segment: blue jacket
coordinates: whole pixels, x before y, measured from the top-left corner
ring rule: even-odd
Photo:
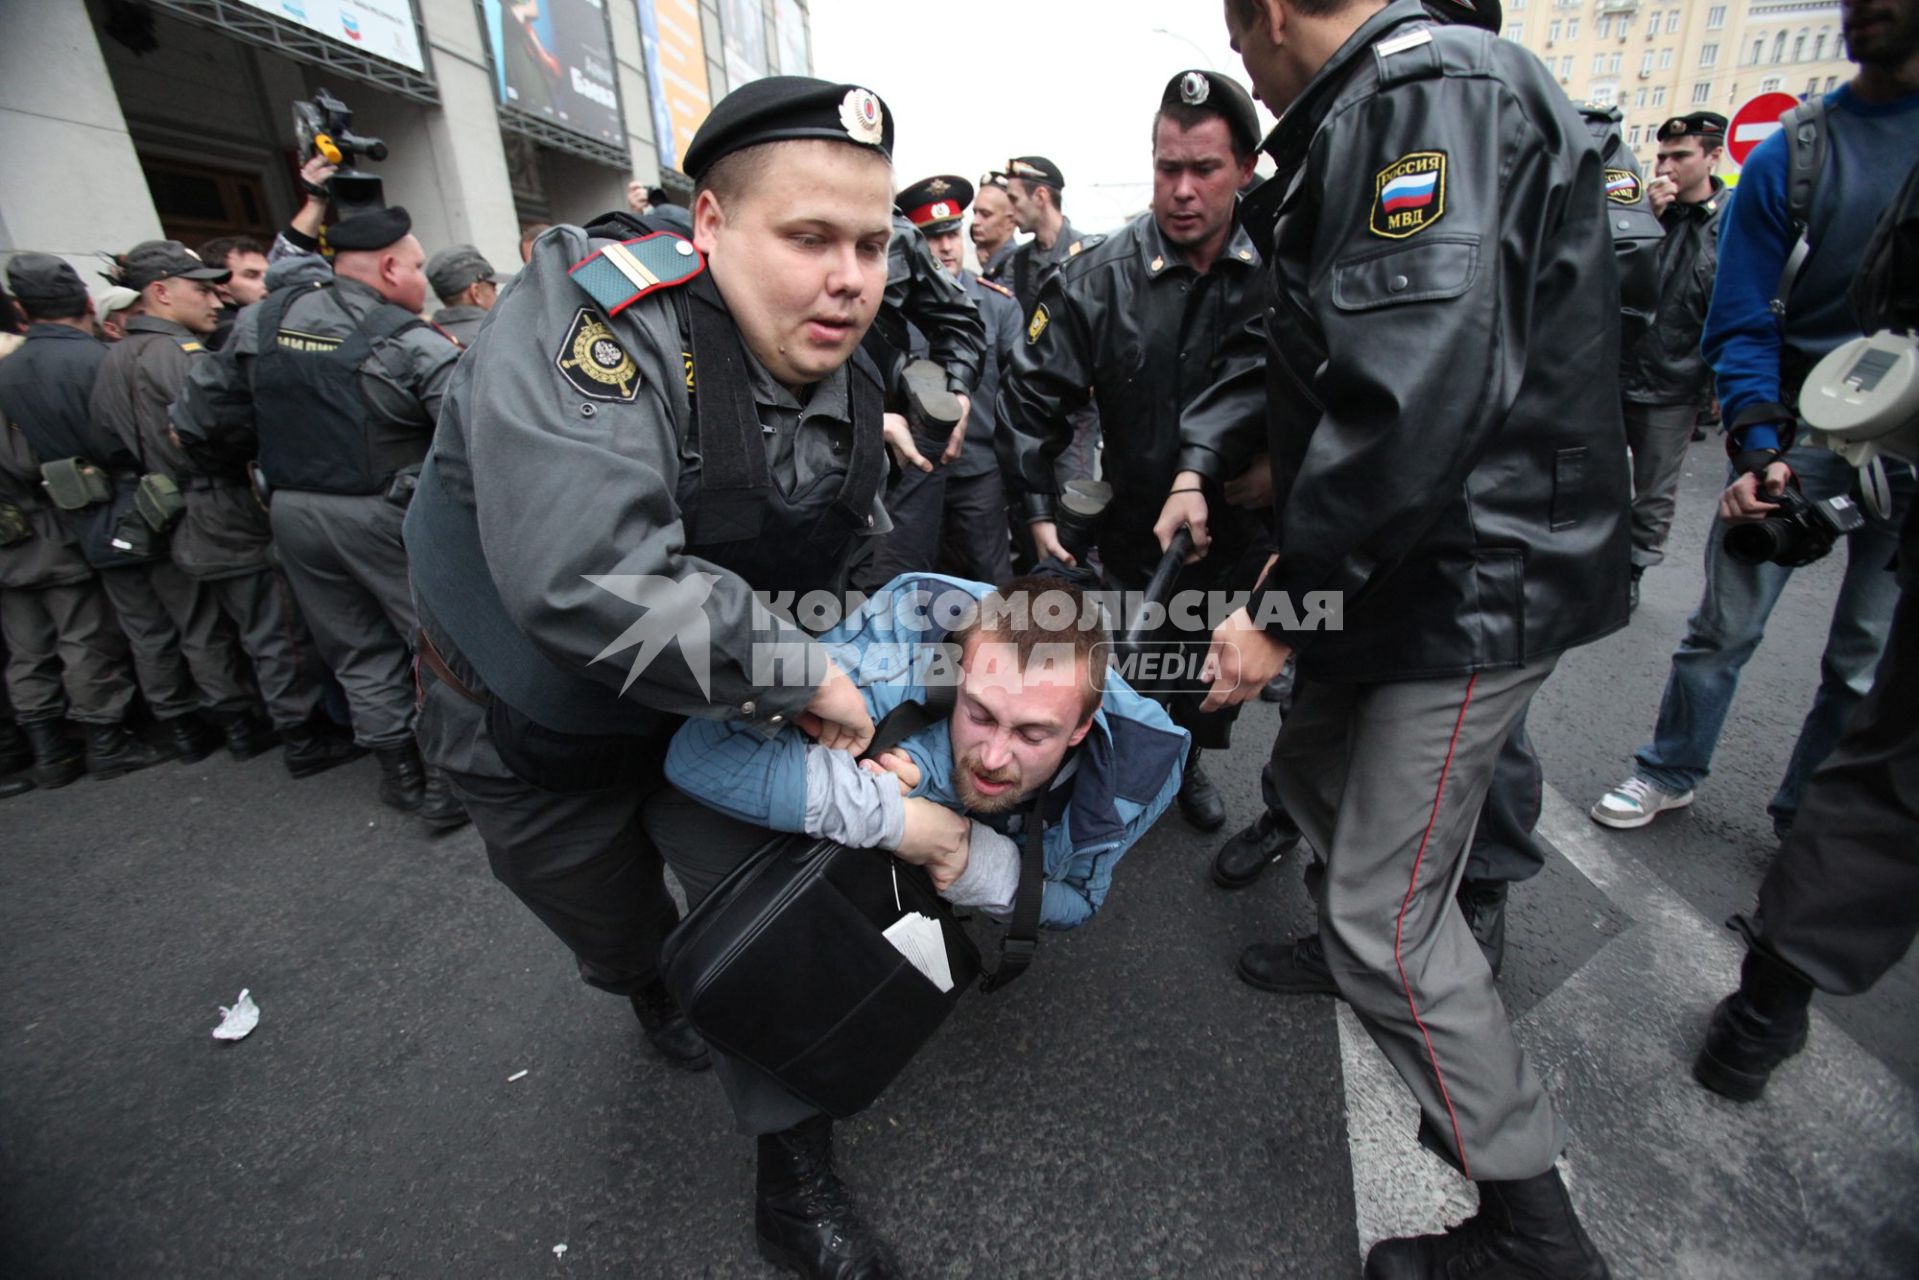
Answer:
[[[1069,781],[1048,793],[1043,841],[1045,868],[1041,923],[1051,929],[1070,929],[1089,919],[1104,902],[1116,863],[1170,804],[1178,789],[1189,738],[1161,709],[1110,671],[1092,729],[1067,759],[1077,765]],[[792,726],[770,738],[746,722],[693,719],[676,732],[665,763],[668,779],[688,795],[736,818],[779,831],[803,832],[806,803],[806,751],[812,741]],[[926,664],[945,633],[926,604],[953,589],[979,599],[990,586],[935,574],[906,574],[893,580],[845,621],[819,636],[833,660],[859,684],[876,723],[902,701],[924,699]],[[921,782],[911,793],[959,811],[948,727],[942,720],[899,744],[921,770]]]

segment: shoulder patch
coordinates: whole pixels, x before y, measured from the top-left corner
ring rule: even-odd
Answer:
[[[1640,202],[1643,193],[1639,177],[1629,169],[1607,168],[1604,172],[1604,193],[1609,201],[1624,205],[1633,205]]]
[[[1370,229],[1373,234],[1387,238],[1406,238],[1437,222],[1446,211],[1447,152],[1434,150],[1409,153],[1378,171],[1375,180],[1375,194],[1370,217]]]
[[[591,307],[581,307],[554,357],[556,366],[569,383],[582,394],[594,399],[630,403],[636,399],[640,382],[638,365],[619,343],[606,323]]]
[[[1035,310],[1026,330],[1028,344],[1036,343],[1050,323],[1050,315],[1045,304],[1040,304]]]
[[[1016,296],[1010,289],[994,280],[989,280],[982,276],[976,276],[978,283],[990,290],[998,293],[1013,300]]]
[[[680,285],[700,274],[705,265],[703,258],[690,241],[668,232],[659,232],[605,246],[569,269],[569,276],[611,317],[656,290]]]
[[[190,353],[197,353],[204,350],[203,344],[196,340],[180,340],[178,345],[183,352]]]

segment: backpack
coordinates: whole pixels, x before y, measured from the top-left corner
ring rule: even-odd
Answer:
[[[1808,234],[1814,191],[1825,164],[1829,141],[1824,97],[1812,97],[1783,115],[1780,122],[1787,139],[1788,157],[1787,184],[1787,214],[1795,239],[1768,307],[1783,327],[1789,294],[1813,248]]]

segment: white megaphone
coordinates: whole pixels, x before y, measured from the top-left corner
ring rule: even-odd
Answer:
[[[1815,432],[1815,442],[1847,459],[1860,469],[1861,494],[1870,510],[1883,519],[1891,519],[1892,490],[1884,468],[1887,459],[1919,466],[1919,336],[1892,330],[1885,330],[1844,343],[1821,359],[1804,382],[1799,401],[1800,417]]]

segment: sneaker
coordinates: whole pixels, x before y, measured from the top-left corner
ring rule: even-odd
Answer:
[[[1695,796],[1692,790],[1676,793],[1666,791],[1650,781],[1634,775],[1606,794],[1588,811],[1594,821],[1614,829],[1634,829],[1648,824],[1661,812],[1690,806]]]

